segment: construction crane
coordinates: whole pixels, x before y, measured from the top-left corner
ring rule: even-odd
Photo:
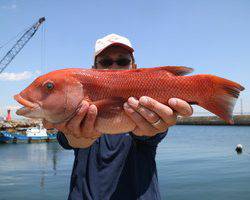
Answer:
[[[2,73],[6,68],[9,64],[21,50],[32,37],[36,32],[41,25],[45,20],[45,17],[42,17],[25,32],[21,37],[7,53],[1,60],[0,63],[0,73]]]

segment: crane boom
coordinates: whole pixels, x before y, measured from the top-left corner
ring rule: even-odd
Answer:
[[[41,24],[45,21],[45,17],[43,17],[41,18],[27,30],[15,44],[7,53],[1,60],[0,63],[0,73],[2,73],[8,65],[15,57],[21,50],[32,37],[36,32]]]

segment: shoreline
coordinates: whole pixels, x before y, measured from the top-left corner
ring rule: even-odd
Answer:
[[[184,117],[178,117],[177,121],[177,125],[211,125],[211,126],[215,125],[234,126],[250,126],[250,115],[234,115],[233,118],[234,124],[230,124],[220,119],[219,117],[215,116],[202,116]]]
[[[233,116],[234,124],[230,124],[220,119],[216,116],[202,116],[182,117],[178,117],[177,121],[177,125],[212,125],[210,126],[216,125],[235,126],[250,126],[250,115],[235,115]],[[5,130],[11,132],[20,131],[20,129],[25,128],[34,127],[40,124],[41,124],[41,120],[25,119],[17,119],[19,120],[4,121],[0,121],[0,131]]]

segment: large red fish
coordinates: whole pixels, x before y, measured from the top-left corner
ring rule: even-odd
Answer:
[[[25,107],[18,110],[17,114],[32,118],[42,118],[53,123],[58,123],[69,120],[74,116],[81,105],[83,99],[97,106],[98,110],[98,114],[95,127],[98,131],[112,134],[130,131],[135,128],[135,123],[123,112],[123,104],[131,96],[138,98],[142,96],[149,96],[166,105],[168,100],[173,97],[180,98],[192,104],[196,104],[217,115],[226,121],[231,123],[233,109],[240,92],[244,89],[241,85],[226,79],[211,75],[203,75],[183,76],[193,71],[191,68],[183,67],[168,66],[166,67],[148,68],[131,70],[104,70],[82,69],[73,68],[54,71],[39,77],[19,94],[13,98]]]

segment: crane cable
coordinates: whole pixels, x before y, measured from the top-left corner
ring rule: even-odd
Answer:
[[[45,23],[43,27],[42,25],[41,32],[41,64],[40,68],[41,72],[44,72],[46,70],[45,67],[46,63],[45,62],[45,57],[46,43],[46,39],[45,35],[46,29],[45,25],[46,25]]]

